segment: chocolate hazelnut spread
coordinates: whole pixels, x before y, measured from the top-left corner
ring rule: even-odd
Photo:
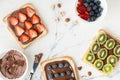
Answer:
[[[46,74],[47,80],[68,80],[72,79],[73,80],[77,80],[75,78],[75,74],[74,74],[72,66],[70,65],[68,61],[64,60],[62,61],[57,61],[46,64],[45,68],[45,72]],[[51,68],[50,69],[50,67],[51,67]]]
[[[15,50],[12,50],[8,51],[5,55],[4,57],[3,55],[3,57],[0,61],[2,60],[2,62],[0,66],[1,68],[1,72],[6,78],[10,79],[14,79],[18,78],[23,75],[26,69],[26,61],[23,55],[17,51]]]

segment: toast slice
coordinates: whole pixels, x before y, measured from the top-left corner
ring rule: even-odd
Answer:
[[[120,50],[119,52],[120,46],[120,40],[118,39],[114,36],[108,32],[102,29],[100,29],[98,33],[94,38],[91,43],[88,49],[83,57],[83,61],[90,65],[94,67],[99,71],[103,73],[103,74],[107,76],[108,75],[110,75],[113,71],[113,70],[117,64],[120,56]],[[106,35],[106,39],[105,37],[103,38],[99,36],[103,34]],[[119,47],[116,49],[115,49],[118,45]],[[97,44],[96,47],[95,49],[95,44]],[[114,53],[117,52],[117,54]],[[116,50],[118,51],[115,51]]]
[[[42,70],[43,80],[53,80],[50,78],[54,78],[54,80],[67,80],[71,78],[74,78],[74,80],[79,80],[78,77],[75,64],[74,63],[72,58],[68,56],[64,56],[62,57],[50,59],[42,62],[41,63],[40,65]],[[51,66],[51,70],[50,68]],[[70,70],[70,74],[69,72]]]
[[[26,48],[31,44],[40,38],[46,35],[48,32],[44,24],[42,23],[40,18],[39,15],[38,11],[34,8],[32,4],[28,3],[22,6],[18,9],[9,14],[3,18],[3,21],[6,25],[9,31],[13,36],[18,43],[22,48]]]

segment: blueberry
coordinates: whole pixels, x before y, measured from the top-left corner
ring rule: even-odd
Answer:
[[[74,80],[76,79],[72,77],[71,79],[70,77],[70,80]]]
[[[48,65],[47,70],[52,70],[52,68],[53,67],[49,66]]]
[[[92,10],[91,7],[87,7],[87,11],[90,12]]]
[[[91,22],[96,20],[92,17],[87,20],[87,21]]]
[[[90,0],[86,0],[87,3],[90,3]]]
[[[69,63],[65,63],[64,67],[69,67]]]
[[[54,68],[54,69],[58,67],[58,66],[59,65],[55,64],[51,66]]]
[[[94,0],[94,4],[95,3],[100,0]]]
[[[69,70],[70,71],[65,72],[68,74],[66,75],[69,75],[73,72]]]
[[[91,1],[90,6],[94,6],[94,2],[93,4]]]
[[[101,13],[99,13],[98,12],[97,17],[100,17],[101,15]]]
[[[94,15],[94,11],[90,11],[90,15],[93,16]]]
[[[84,5],[86,8],[88,5],[88,3],[85,2]]]
[[[51,72],[48,76],[49,79],[53,79],[54,77],[54,76]]]
[[[99,13],[99,10],[97,9],[96,8],[95,13]]]
[[[100,1],[97,1],[95,4],[99,6],[101,3]]]
[[[58,72],[54,74],[55,77],[59,77],[60,76],[60,72],[59,74]]]
[[[102,6],[101,8],[100,6],[98,10],[100,11],[98,12],[100,12],[104,11],[103,10]]]
[[[93,7],[93,10],[96,10],[97,8],[97,6],[95,4]]]
[[[64,66],[64,64],[63,63],[59,63],[59,68],[63,68]]]
[[[66,74],[67,73],[63,72],[62,71],[61,76],[65,76]]]

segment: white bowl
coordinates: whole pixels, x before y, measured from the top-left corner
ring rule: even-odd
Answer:
[[[0,53],[0,60],[8,51],[13,50],[15,50],[21,53],[24,57],[26,61],[26,69],[24,73],[21,77],[14,79],[9,79],[3,76],[1,72],[0,73],[0,77],[4,79],[2,80],[23,80],[23,78],[26,74],[28,69],[28,61],[26,57],[23,52],[20,51],[15,49],[11,49],[7,50],[1,50]]]
[[[103,20],[107,13],[107,4],[106,0],[100,0],[101,2],[101,7],[103,8],[102,15],[95,20],[96,21],[89,22],[85,20],[78,16],[78,13],[76,9],[78,2],[78,0],[76,0],[75,7],[75,11],[79,19],[83,22],[90,23],[94,23],[101,22]]]

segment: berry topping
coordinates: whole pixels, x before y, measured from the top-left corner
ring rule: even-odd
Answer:
[[[39,16],[35,15],[33,15],[31,19],[32,23],[35,24],[39,23],[40,21],[40,20]]]
[[[54,75],[52,73],[48,75],[48,79],[53,79],[54,77]]]
[[[47,70],[52,70],[52,68],[53,67],[49,66],[48,65]]]
[[[41,33],[43,30],[44,32],[45,26],[42,24],[36,24],[36,31],[37,29],[38,33]]]
[[[60,76],[60,72],[59,74],[58,72],[54,74],[55,77],[59,77]]]
[[[64,66],[64,64],[63,63],[59,63],[58,67],[59,65],[59,68],[63,68]]]
[[[14,26],[17,24],[18,24],[18,19],[14,17],[10,17],[10,24]]]
[[[21,26],[17,25],[15,27],[15,32],[17,36],[21,36],[24,32],[24,30]]]
[[[26,7],[26,12],[28,17],[32,17],[35,13],[35,10],[29,7]]]
[[[32,28],[32,26],[31,22],[27,21],[25,21],[24,24],[26,30],[30,30],[28,29]]]
[[[65,63],[64,67],[69,67],[69,63]]]
[[[54,69],[58,67],[58,66],[59,65],[56,64],[52,65],[52,69],[53,67]]]
[[[66,75],[69,75],[73,72],[69,70],[70,71],[65,72],[68,74]]]
[[[29,29],[31,30],[28,30],[28,34],[31,39],[37,37],[38,36],[37,32],[33,29]]]
[[[66,74],[67,73],[63,72],[62,71],[61,76],[65,76]]]
[[[29,36],[25,34],[22,34],[20,37],[20,41],[23,43],[27,42],[29,40]]]
[[[20,12],[18,12],[18,18],[20,22],[24,22],[27,18],[26,15]]]

